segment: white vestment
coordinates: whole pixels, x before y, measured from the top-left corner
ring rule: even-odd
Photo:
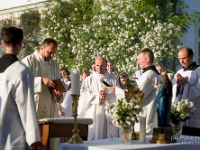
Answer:
[[[179,93],[177,93],[177,84],[175,78],[173,80],[173,93],[172,102],[177,102],[181,100],[182,99],[187,99],[190,101],[194,102],[194,105],[196,109],[193,113],[193,114],[190,115],[190,119],[186,121],[186,124],[184,125],[192,127],[200,128],[200,67],[196,69],[192,71],[193,70],[187,70],[185,71],[182,69],[177,72],[178,73],[187,80],[187,82],[184,87],[181,87]]]
[[[138,84],[138,88],[143,91],[144,94],[143,107],[147,108],[146,125],[146,133],[148,134],[152,134],[153,130],[153,128],[157,127],[157,112],[156,107],[157,109],[156,100],[156,93],[157,89],[152,85],[161,80],[161,76],[156,73],[156,72],[152,70],[148,70],[142,74],[137,83]],[[139,127],[139,123],[136,123],[135,126],[135,131],[138,132],[140,131]]]
[[[29,67],[33,74],[35,78],[34,79],[35,100],[36,106],[36,110],[38,114],[38,118],[40,119],[45,118],[51,118],[58,117],[58,109],[56,103],[62,102],[63,98],[64,97],[57,98],[51,94],[51,93],[48,87],[44,85],[43,85],[41,77],[46,77],[52,80],[61,78],[61,74],[60,74],[58,65],[56,64],[54,60],[44,61],[42,57],[39,55],[38,51],[37,51],[32,54],[26,57],[22,60],[23,63]]]
[[[99,100],[100,102],[99,96],[99,92],[102,86],[101,79],[101,78],[112,86],[118,86],[118,83],[116,77],[106,72],[105,75],[101,75],[97,73],[92,74],[84,80],[81,90],[79,101],[78,110],[79,117],[93,118],[93,124],[89,126],[88,136],[88,140],[96,140],[105,138],[116,137],[118,136],[117,129],[117,128],[112,125],[109,115],[107,119],[107,117],[109,105],[115,102],[116,102],[116,95],[111,93],[105,89],[106,93],[106,99],[104,104],[99,105]]]
[[[65,96],[63,101],[60,105],[63,112],[64,110],[65,116],[61,116],[61,114],[58,115],[61,117],[72,117],[72,108],[73,100],[71,94],[71,90],[70,90],[66,92],[65,91]]]
[[[36,109],[38,116],[39,119],[46,118],[52,118],[59,117],[58,112],[58,107],[56,103],[61,103],[63,100],[63,96],[62,96],[58,98],[56,97],[52,94],[47,86],[43,85],[42,81],[42,77],[46,77],[52,80],[61,78],[61,74],[60,73],[59,68],[56,62],[52,59],[48,61],[46,61],[42,58],[38,52],[39,51],[35,51],[34,53],[26,57],[22,60],[23,63],[29,67],[32,72],[34,76],[34,94],[36,106]],[[50,147],[52,150],[57,149],[59,145],[56,143],[59,143],[55,140],[51,140],[50,144],[52,144]],[[55,143],[55,144],[52,143],[56,142]]]
[[[22,62],[17,61],[12,64],[2,73],[0,73],[0,86],[1,84],[0,93],[0,150],[26,150],[27,146],[26,141],[30,145],[35,142],[40,140],[40,134],[34,100],[34,84],[33,82],[34,78],[30,70],[21,63]]]
[[[136,83],[137,83],[143,72],[143,70],[141,69],[139,70],[137,70],[134,75],[134,79]]]

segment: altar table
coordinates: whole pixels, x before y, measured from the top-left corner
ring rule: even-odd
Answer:
[[[44,147],[47,150],[49,149],[49,142],[50,138],[67,137],[72,137],[72,131],[74,128],[74,119],[73,117],[70,117],[66,118],[44,118],[39,120],[41,136],[41,140],[42,146],[40,147]],[[79,118],[77,119],[78,125],[78,129],[80,130],[79,134],[80,136],[83,140],[87,140],[88,130],[88,125],[91,125],[93,122],[94,121],[90,118]]]
[[[181,138],[177,140],[177,143],[165,144],[155,144],[149,143],[149,139],[150,140],[152,136],[150,135],[146,137],[146,143],[140,143],[139,140],[131,141],[131,144],[127,145],[120,144],[120,142],[119,138],[115,138],[105,139],[93,141],[84,141],[84,144],[76,144],[62,143],[60,146],[60,150],[200,150],[200,137],[196,136],[181,136]]]

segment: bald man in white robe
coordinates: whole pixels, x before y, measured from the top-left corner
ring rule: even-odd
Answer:
[[[115,94],[111,93],[102,82],[103,79],[106,82],[111,86],[119,86],[116,76],[109,74],[106,70],[106,59],[102,57],[100,57],[95,60],[95,64],[96,72],[95,72],[91,75],[85,79],[81,88],[81,92],[79,100],[78,112],[79,116],[77,117],[81,117],[92,118],[93,120],[93,124],[89,126],[88,136],[88,140],[95,140],[114,137],[118,137],[117,128],[113,126],[111,122],[112,120],[113,119],[109,117],[108,113],[110,104],[114,103],[118,99]]]

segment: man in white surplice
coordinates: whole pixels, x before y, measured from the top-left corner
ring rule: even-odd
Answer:
[[[194,105],[196,109],[190,117],[190,119],[186,121],[185,126],[191,127],[200,128],[200,82],[200,68],[193,60],[193,56],[194,56],[193,52],[191,48],[183,47],[185,48],[181,48],[178,53],[178,57],[179,61],[183,68],[178,71],[175,75],[172,84],[173,82],[173,93],[172,102],[177,102],[181,100],[182,99],[187,99],[190,101],[194,102]]]
[[[51,118],[58,117],[58,109],[60,104],[63,100],[63,96],[62,95],[57,89],[49,90],[56,87],[55,83],[51,80],[57,79],[61,79],[61,75],[57,63],[52,59],[54,56],[57,50],[57,43],[54,39],[50,38],[46,38],[42,43],[42,46],[41,46],[39,51],[36,51],[32,54],[26,57],[22,60],[23,63],[29,67],[32,72],[34,76],[34,94],[36,106],[36,109],[38,116],[39,119],[44,118]],[[58,144],[54,144],[57,145],[57,148],[50,146],[53,149],[58,149]],[[54,142],[50,142],[51,145]]]
[[[28,67],[27,67],[19,61],[16,55],[18,55],[20,51],[22,46],[23,36],[23,32],[21,29],[14,27],[7,28],[1,28],[2,39],[2,43],[6,50],[6,54],[3,55],[0,59],[0,86],[1,84],[0,93],[0,150],[24,150],[28,149],[27,144],[35,149],[38,147],[40,139],[40,134],[37,116],[35,108],[34,97],[34,79],[33,75]]]
[[[34,83],[36,110],[38,114],[38,119],[45,118],[51,118],[58,117],[58,112],[56,103],[58,103],[62,102],[63,98],[60,92],[55,89],[51,92],[49,88],[55,88],[55,84],[52,80],[61,78],[61,76],[58,65],[57,64],[52,58],[53,58],[57,50],[57,43],[54,39],[48,38],[43,41],[43,42],[41,47],[39,51],[36,51],[32,54],[24,58],[22,61],[25,64],[29,67],[34,75],[35,79],[34,78]]]
[[[106,71],[107,63],[106,59],[102,57],[100,57],[95,60],[95,66],[96,72],[95,72],[85,79],[81,88],[81,94],[80,94],[78,110],[79,117],[83,117],[92,118],[93,120],[93,124],[89,126],[88,136],[88,140],[96,140],[105,138],[116,137],[118,136],[117,129],[117,128],[113,126],[111,122],[112,121],[111,117],[109,120],[108,109],[109,105],[115,102],[119,97],[112,93],[108,91],[108,90],[102,82],[103,80],[109,84],[111,86],[119,86],[116,76],[110,74]]]
[[[143,72],[138,81],[137,80],[138,88],[143,91],[144,94],[143,107],[147,108],[146,125],[146,133],[148,134],[152,134],[154,126],[155,127],[157,127],[157,120],[156,103],[156,99],[155,101],[156,95],[156,88],[152,85],[161,80],[161,77],[153,64],[154,59],[154,55],[151,49],[145,48],[138,52],[137,57],[138,63]],[[139,127],[139,123],[136,123],[135,126],[135,131],[138,132],[140,131]]]

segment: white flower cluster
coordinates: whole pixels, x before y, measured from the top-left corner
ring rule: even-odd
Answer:
[[[171,60],[177,53],[177,49],[179,49],[180,40],[183,35],[182,31],[184,24],[186,25],[188,21],[183,21],[177,16],[166,18],[161,20],[157,18],[160,12],[159,9],[155,9],[146,11],[137,10],[138,1],[122,0],[124,1],[95,0],[95,5],[90,9],[94,10],[90,16],[90,11],[82,16],[82,12],[86,11],[84,5],[81,9],[80,5],[76,6],[72,12],[62,10],[67,10],[69,5],[67,4],[55,2],[50,4],[43,19],[48,21],[42,28],[43,33],[40,35],[47,35],[55,38],[59,44],[59,50],[56,55],[57,61],[61,66],[70,63],[66,58],[75,56],[74,60],[74,64],[70,64],[70,66],[74,65],[79,68],[87,68],[96,57],[101,56],[105,57],[109,60],[112,60],[116,68],[115,72],[125,71],[131,74],[138,70],[136,60],[138,51],[144,48],[151,48],[155,55],[155,63],[165,58]],[[63,14],[67,12],[69,14]],[[75,4],[71,1],[70,3]],[[183,23],[176,23],[181,22]]]
[[[180,26],[176,24],[173,24],[173,20],[167,20],[166,23],[162,23],[158,20],[155,21],[154,14],[147,14],[134,11],[134,5],[125,1],[121,1],[118,4],[110,2],[110,0],[104,0],[107,10],[103,5],[99,13],[94,16],[91,20],[92,24],[84,24],[82,28],[79,28],[71,30],[71,41],[72,53],[76,53],[76,61],[85,66],[87,59],[82,59],[86,55],[90,57],[89,62],[90,62],[96,57],[101,56],[105,56],[109,60],[115,60],[115,64],[116,72],[122,71],[122,70],[132,74],[137,68],[136,61],[132,61],[131,57],[137,58],[136,56],[138,51],[145,47],[149,47],[152,48],[155,54],[155,61],[163,58],[163,52],[171,51],[165,54],[170,58],[177,53],[177,49],[175,41],[176,40],[170,41],[174,39],[181,37],[182,35],[180,32]],[[130,8],[125,10],[124,8]],[[85,36],[87,34],[88,38]],[[79,41],[76,39],[80,39]]]
[[[120,126],[125,127],[129,125],[133,124],[139,121],[138,118],[139,118],[139,114],[142,110],[142,106],[140,106],[138,100],[134,99],[131,99],[130,102],[127,102],[126,99],[120,99],[115,103],[110,106],[110,114],[114,121],[116,121]]]
[[[194,104],[193,102],[189,102],[187,99],[183,99],[177,103],[172,103],[171,106],[171,122],[175,124],[181,121],[183,122],[190,118],[190,114],[194,112],[195,109]]]

